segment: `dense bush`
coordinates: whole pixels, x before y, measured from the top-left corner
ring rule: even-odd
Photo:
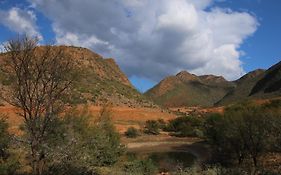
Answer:
[[[139,134],[137,129],[133,127],[129,127],[125,133],[125,136],[129,138],[136,138]]]
[[[148,134],[157,135],[160,133],[160,128],[159,123],[155,120],[150,120],[146,121],[144,128],[144,133]]]
[[[116,130],[111,122],[110,115],[110,110],[107,108],[103,108],[97,120],[93,120],[94,117],[86,110],[80,112],[77,110],[73,110],[67,113],[63,119],[61,127],[63,127],[61,131],[63,131],[63,137],[57,137],[62,139],[61,144],[56,146],[51,153],[50,160],[51,165],[48,173],[53,174],[89,174],[93,173],[95,167],[106,166],[110,166],[114,164],[118,159],[123,152],[123,147],[120,142],[120,137]]]
[[[179,117],[173,120],[169,121],[169,122],[166,127],[165,130],[171,132],[175,132],[175,135],[178,136],[185,137],[189,136],[194,137],[203,137],[203,130],[202,132],[203,124],[203,119],[198,118],[198,117],[189,116],[185,116],[183,117]]]
[[[244,103],[231,106],[225,110],[225,114],[223,116],[219,115],[212,115],[207,118],[205,125],[205,134],[210,142],[213,146],[214,150],[214,154],[217,160],[224,163],[228,161],[236,160],[240,164],[246,159],[250,158],[252,161],[254,166],[257,166],[259,158],[262,154],[272,150],[272,145],[278,145],[277,141],[280,136],[280,110],[273,110],[272,108],[277,105],[270,105],[268,104],[260,106],[256,106],[255,104],[248,103]]]

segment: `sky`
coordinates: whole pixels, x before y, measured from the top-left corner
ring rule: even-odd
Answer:
[[[140,92],[144,92],[158,83],[161,79],[185,70],[198,75],[209,74],[223,76],[228,80],[235,80],[250,71],[260,68],[266,69],[281,60],[281,19],[281,0],[275,0],[78,0],[0,0],[0,43],[4,44],[8,40],[18,35],[26,34],[32,37],[38,37],[41,44],[71,45],[85,47],[107,58],[114,58],[121,68],[127,75],[132,83]]]

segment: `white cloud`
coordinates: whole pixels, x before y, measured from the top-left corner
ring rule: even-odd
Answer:
[[[73,45],[77,45],[82,47],[91,48],[94,44],[96,48],[99,45],[101,45],[101,47],[108,47],[109,43],[104,41],[102,41],[97,38],[93,35],[89,37],[86,35],[79,35],[69,32],[64,32],[59,30],[61,29],[57,28],[54,28],[54,30],[56,33],[56,40],[58,44]]]
[[[36,16],[33,11],[29,10],[22,10],[18,8],[14,7],[7,11],[0,10],[0,17],[1,15],[0,21],[3,25],[7,27],[12,31],[16,32],[20,34],[27,34],[28,36],[37,37],[41,40],[43,39],[42,36],[38,30],[36,24]]]
[[[144,5],[143,1],[144,2],[145,1],[139,0],[122,0],[125,5],[132,7],[136,7]]]
[[[240,57],[242,52],[239,49],[244,40],[255,32],[258,26],[257,19],[248,13],[242,12],[235,12],[228,9],[214,8],[205,9],[215,2],[211,0],[83,0],[79,1],[75,0],[30,0],[36,8],[42,11],[46,16],[52,20],[57,42],[61,44],[75,45],[87,47],[103,55],[116,58],[118,63],[129,76],[135,76],[147,78],[157,81],[165,76],[176,73],[184,69],[194,73],[203,74],[211,74],[222,75],[229,79],[234,79],[244,74]]]
[[[4,48],[4,43],[3,43],[1,44],[0,45],[0,53],[3,53],[5,49]]]

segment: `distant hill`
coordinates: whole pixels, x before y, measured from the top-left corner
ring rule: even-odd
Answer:
[[[189,73],[184,70],[176,75],[168,77],[164,79],[158,84],[154,87],[146,92],[145,95],[151,99],[156,103],[163,106],[168,107],[196,106],[200,106],[207,107],[211,106],[225,96],[229,91],[235,87],[234,83],[226,81],[223,77],[219,76],[210,75],[198,76]]]
[[[85,103],[89,103],[97,105],[100,105],[106,102],[110,102],[117,106],[129,106],[133,107],[144,106],[152,106],[153,104],[148,100],[134,88],[130,82],[125,74],[121,71],[119,67],[113,59],[105,59],[101,56],[87,49],[78,47],[58,46],[53,46],[52,49],[56,49],[59,48],[63,49],[65,54],[73,58],[79,66],[81,71],[78,76],[79,76],[78,80],[74,84],[74,93],[71,99],[71,102],[76,104]],[[0,80],[4,85],[5,83],[3,79],[0,74]],[[0,57],[0,61],[2,57],[6,55],[1,53]],[[42,46],[37,49],[44,49],[44,46]]]
[[[249,99],[251,98],[249,96],[253,88],[256,84],[262,77],[265,73],[265,70],[259,69],[256,70],[251,72],[250,72],[239,79],[233,82],[235,84],[235,88],[231,90],[219,101],[214,105],[218,106],[227,105],[233,103]]]

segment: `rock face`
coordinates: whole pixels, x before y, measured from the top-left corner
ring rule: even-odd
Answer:
[[[72,98],[71,97],[72,102],[77,104],[84,103],[89,103],[97,105],[100,105],[106,102],[110,102],[117,106],[129,106],[133,107],[144,106],[152,106],[152,103],[148,100],[134,88],[130,82],[127,77],[112,58],[106,59],[99,55],[93,52],[88,49],[78,47],[58,46],[53,46],[52,49],[63,49],[64,53],[75,61],[81,70],[78,74],[78,79],[74,83],[74,94]],[[38,50],[46,48],[42,46],[37,48]],[[4,56],[6,54],[1,54],[0,58]]]
[[[197,106],[207,107],[211,106],[225,96],[230,90],[234,88],[234,83],[226,81],[223,77],[219,76],[210,75],[198,76],[189,73],[184,70],[176,75],[168,77],[164,79],[158,84],[154,87],[145,93],[145,95],[152,99],[155,102],[160,105],[167,107]]]

